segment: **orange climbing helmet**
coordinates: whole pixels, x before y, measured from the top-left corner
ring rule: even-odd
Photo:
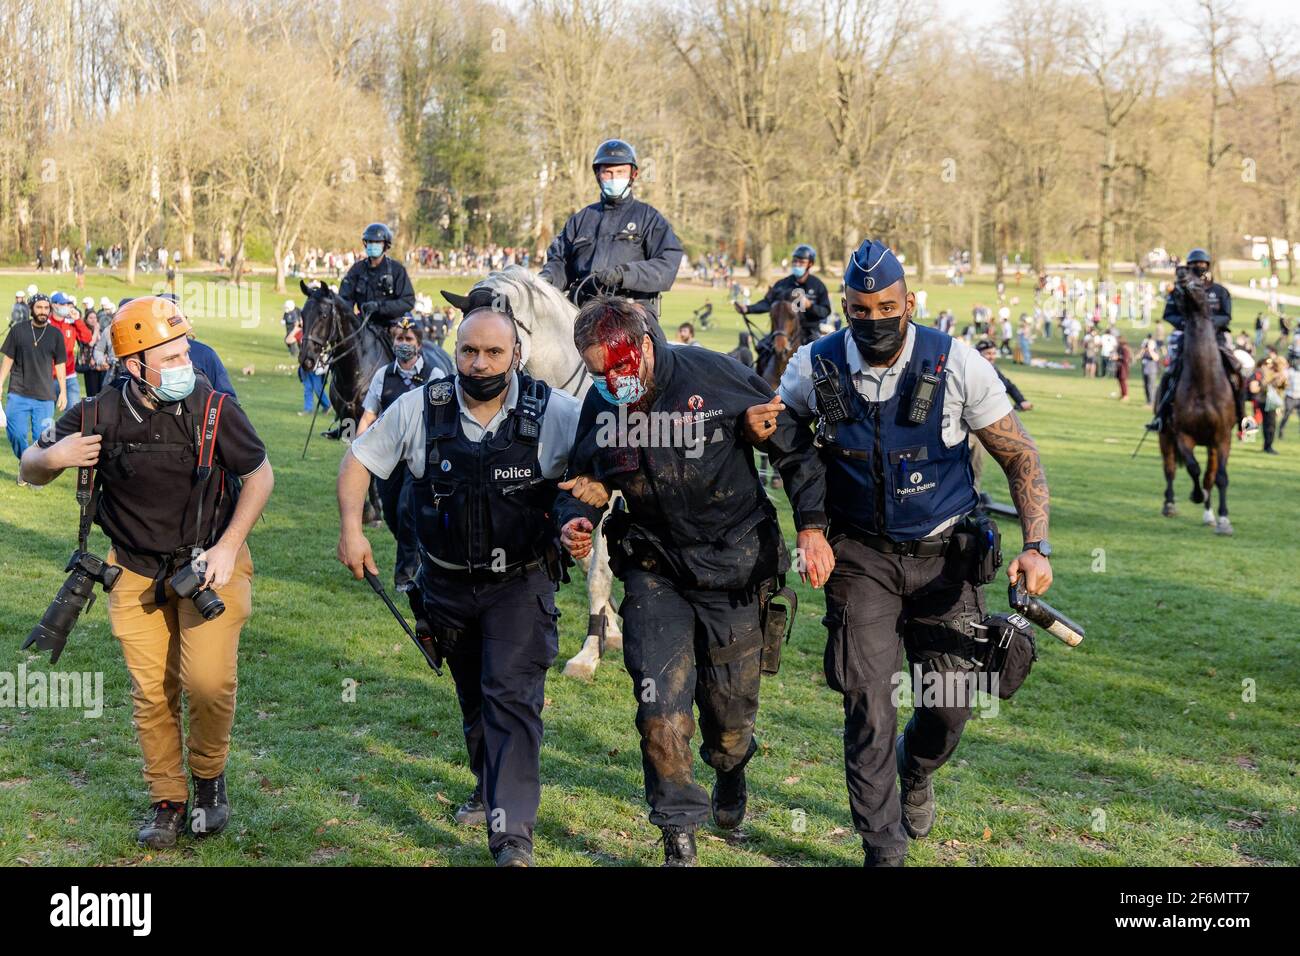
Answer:
[[[115,355],[119,358],[133,355],[190,333],[193,327],[174,300],[161,296],[146,296],[132,299],[120,306],[111,325],[111,342]]]

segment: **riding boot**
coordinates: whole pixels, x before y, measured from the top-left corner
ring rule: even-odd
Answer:
[[[1162,378],[1158,388],[1153,419],[1145,427],[1151,431],[1157,431],[1161,429],[1169,407],[1172,403],[1172,397],[1175,391],[1176,381],[1176,370],[1172,367]]]

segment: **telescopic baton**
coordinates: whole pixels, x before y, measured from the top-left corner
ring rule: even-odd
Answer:
[[[1025,588],[1025,577],[1020,575],[1017,580],[1009,585],[1009,603],[1013,609],[1069,646],[1077,646],[1084,638],[1084,628],[1045,602],[1040,597],[1028,594]]]
[[[411,628],[400,611],[386,592],[379,578],[369,570],[365,570],[365,578],[375,592],[383,601],[424,657],[431,668],[441,677],[442,673],[435,648],[431,638],[421,639]]]

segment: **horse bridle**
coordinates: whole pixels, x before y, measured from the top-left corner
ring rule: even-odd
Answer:
[[[359,344],[361,333],[370,326],[371,314],[363,316],[360,322],[353,331],[344,336],[336,342],[328,338],[321,340],[310,334],[306,336],[307,341],[319,346],[319,361],[325,362],[327,369],[327,375],[332,373],[335,363],[344,357],[355,352]],[[317,298],[318,310],[324,310],[327,306],[336,314],[340,308],[339,302],[333,298],[327,303]],[[391,357],[392,348],[391,342],[386,336],[378,336]],[[354,403],[361,394],[361,386],[358,385],[352,397]],[[336,317],[329,325],[332,333],[336,322],[341,327]]]

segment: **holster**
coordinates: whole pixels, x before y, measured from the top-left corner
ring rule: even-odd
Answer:
[[[955,527],[950,546],[965,564],[968,571],[968,581],[977,588],[995,581],[1003,559],[1001,548],[1000,531],[995,521],[981,510],[965,516]]]
[[[788,641],[792,631],[798,601],[793,589],[785,585],[783,575],[764,583],[759,592],[760,608],[760,622],[763,638],[760,666],[761,674],[770,676],[778,673],[782,654],[782,645]]]

